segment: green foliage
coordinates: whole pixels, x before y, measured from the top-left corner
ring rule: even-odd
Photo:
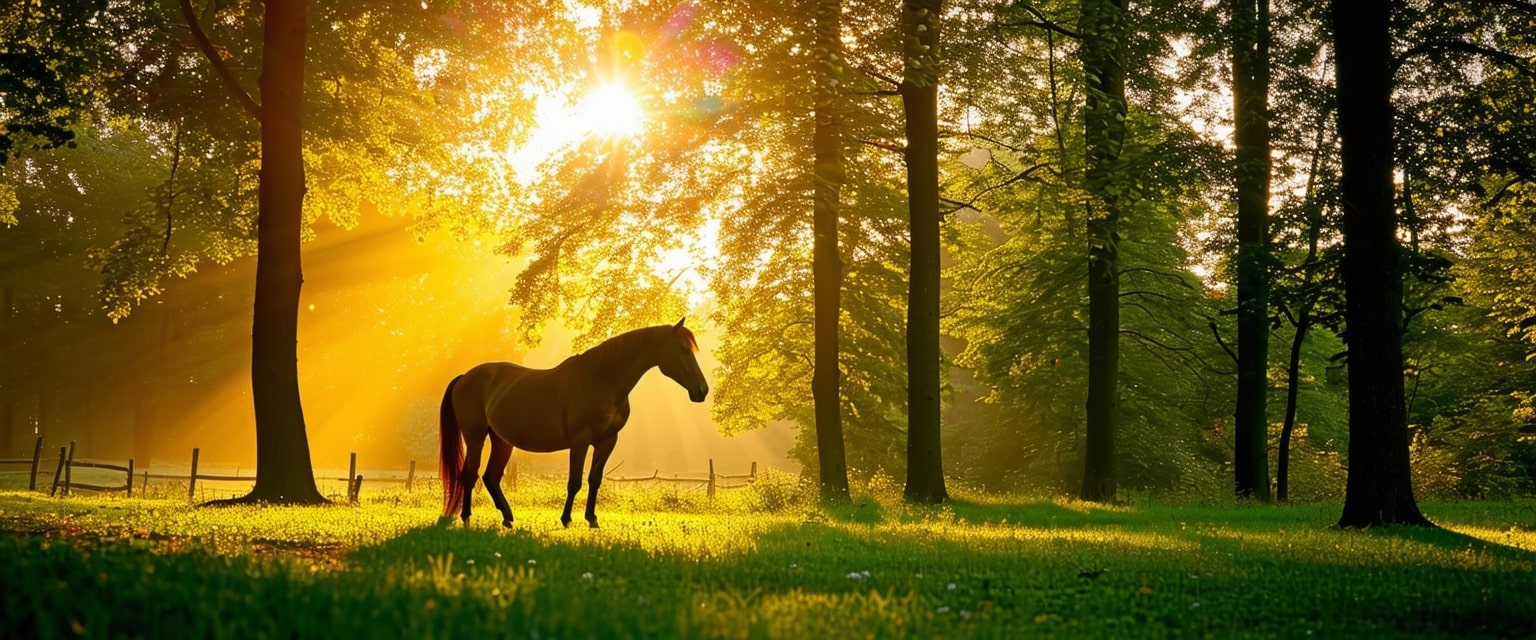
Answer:
[[[356,636],[723,637],[941,637],[1189,635],[1520,635],[1530,628],[1529,583],[1536,543],[1527,503],[1427,503],[1426,511],[1448,529],[1343,531],[1330,527],[1336,504],[1280,509],[1222,506],[1090,506],[1068,501],[979,499],[965,494],[944,508],[913,508],[894,493],[863,496],[847,507],[763,513],[723,491],[721,504],[676,511],[635,502],[610,513],[600,531],[561,529],[552,508],[524,508],[517,492],[518,527],[508,532],[487,521],[468,528],[435,526],[436,507],[382,496],[359,507],[198,509],[172,500],[50,499],[15,493],[0,494],[5,530],[30,532],[0,540],[0,612],[10,633],[32,637],[145,634],[160,637]]]

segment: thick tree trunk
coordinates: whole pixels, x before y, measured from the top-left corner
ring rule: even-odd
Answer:
[[[1090,196],[1088,222],[1088,378],[1084,475],[1081,499],[1106,502],[1115,500],[1117,488],[1115,453],[1119,339],[1119,281],[1118,252],[1119,190],[1112,184],[1118,180],[1115,169],[1125,136],[1126,100],[1122,59],[1129,23],[1127,0],[1084,0],[1081,11],[1080,30],[1084,37],[1078,51],[1087,77],[1087,107],[1085,111],[1085,135],[1087,150],[1085,185]]]
[[[941,0],[905,0],[902,7],[901,22],[904,39],[904,77],[899,89],[903,104],[907,142],[904,152],[908,183],[911,245],[907,333],[908,381],[908,436],[905,498],[911,502],[938,503],[948,498],[942,470],[940,426],[940,352],[938,319],[939,287],[939,221],[937,97]]]
[[[813,261],[814,298],[814,369],[812,383],[821,497],[839,503],[850,499],[842,425],[839,356],[840,290],[842,279],[838,229],[841,190],[845,176],[842,143],[842,117],[840,109],[842,55],[840,22],[841,0],[819,0],[817,4],[815,54],[817,58],[814,146]]]
[[[1341,141],[1341,197],[1345,245],[1341,270],[1345,286],[1345,313],[1349,390],[1349,454],[1345,501],[1340,527],[1363,527],[1385,524],[1431,525],[1418,509],[1412,490],[1403,385],[1401,252],[1396,240],[1396,223],[1393,206],[1393,114],[1390,102],[1392,82],[1389,0],[1332,0],[1339,136]]]
[[[1268,271],[1269,253],[1270,126],[1267,109],[1269,85],[1269,14],[1268,0],[1230,0],[1235,139],[1235,181],[1237,200],[1237,299],[1238,367],[1237,397],[1234,421],[1235,443],[1234,464],[1236,497],[1270,500],[1267,460],[1267,413],[1266,409],[1269,327],[1268,304],[1270,284]]]
[[[257,433],[257,480],[252,491],[240,501],[309,504],[326,502],[315,486],[298,385],[296,354],[298,304],[302,282],[300,240],[305,181],[302,155],[301,116],[306,38],[306,4],[304,0],[269,0],[265,3],[263,67],[260,82],[262,105],[262,159],[259,190],[258,253],[252,339],[252,387]]]
[[[1299,386],[1299,370],[1305,339],[1312,322],[1310,310],[1304,308],[1298,315],[1290,351],[1287,373],[1287,390],[1285,414],[1277,449],[1276,500],[1282,502],[1288,501],[1288,490],[1290,447],[1297,410],[1297,402]]]

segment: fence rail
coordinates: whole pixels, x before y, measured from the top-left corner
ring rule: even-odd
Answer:
[[[44,437],[38,436],[33,457],[0,459],[0,465],[13,464],[31,465],[27,472],[0,472],[0,476],[27,473],[29,477],[28,490],[36,491],[38,475],[51,476],[50,495],[70,495],[73,489],[107,492],[123,491],[128,497],[132,497],[136,462],[131,458],[124,464],[74,459],[75,441],[67,447],[60,447],[60,455],[56,471],[40,468]],[[661,476],[658,469],[649,476],[627,477],[604,476],[607,482],[664,482],[694,484],[706,489],[710,498],[714,497],[717,488],[736,488],[756,482],[757,463],[752,461],[749,474],[716,474],[712,458],[705,476]],[[188,500],[195,499],[198,480],[218,482],[256,482],[256,475],[199,473],[200,448],[193,448],[189,473],[153,473],[141,468],[136,476],[140,481],[140,496],[147,495],[149,479],[187,481]],[[103,485],[74,481],[71,472],[76,467],[123,472],[125,481],[120,485]],[[316,480],[331,480],[347,483],[347,501],[357,503],[364,477],[357,473],[357,456],[355,452],[350,454],[348,476],[336,478],[317,476]],[[375,483],[402,483],[408,492],[416,482],[416,461],[412,459],[404,475],[370,476],[369,481]],[[509,478],[515,488],[517,471],[514,464]],[[740,484],[722,484],[739,480],[744,482]]]

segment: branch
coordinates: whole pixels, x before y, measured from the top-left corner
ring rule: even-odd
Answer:
[[[1145,295],[1160,298],[1172,302],[1178,302],[1170,296],[1159,292],[1148,290],[1130,290],[1128,291],[1122,291],[1118,293],[1118,296],[1123,297],[1133,295]]]
[[[1221,370],[1209,364],[1191,347],[1178,347],[1166,344],[1137,331],[1129,329],[1121,329],[1118,333],[1134,338],[1140,342],[1152,344],[1175,353],[1185,354],[1186,367],[1188,358],[1199,362],[1207,371],[1224,375],[1230,374],[1231,372]]]
[[[1530,15],[1536,16],[1536,4],[1530,3],[1523,0],[1484,0],[1488,3],[1502,5]]]
[[[1033,173],[1043,168],[1047,168],[1050,163],[1039,163],[1022,171],[1001,183],[985,188],[978,192],[967,201],[947,200],[956,206],[946,213],[952,213],[967,208],[974,208],[974,203],[987,194],[1021,181],[1030,180],[1046,184],[1043,180],[1031,177]]]
[[[262,116],[262,108],[240,84],[228,67],[224,63],[211,41],[203,30],[191,4],[191,0],[179,0],[182,12],[200,49],[232,95],[248,114],[260,123]]]
[[[1035,27],[1044,29],[1064,35],[1070,38],[1081,40],[1082,38],[1081,34],[1066,29],[1051,21],[1042,19],[1034,21],[1000,22],[995,25],[1001,27]]]
[[[862,64],[857,68],[868,75],[883,81],[893,86],[900,87],[902,82],[883,74],[866,64]]]
[[[905,148],[896,144],[873,140],[859,139],[858,141],[861,143],[890,151],[901,153],[905,153]]]
[[[1233,360],[1234,364],[1238,364],[1238,356],[1223,339],[1220,334],[1216,323],[1212,320],[1208,325],[1220,346],[1229,356]]]
[[[1167,273],[1146,267],[1130,267],[1119,271],[1118,275],[1125,275],[1134,272],[1145,272],[1171,280],[1175,283],[1187,289],[1194,290],[1196,289],[1186,281],[1175,274]]]
[[[1529,61],[1509,52],[1465,41],[1455,40],[1437,40],[1417,45],[1409,49],[1393,61],[1392,71],[1394,75],[1411,57],[1439,52],[1456,52],[1482,56],[1511,66],[1528,75],[1536,75],[1536,70]]]
[[[1041,28],[1064,35],[1072,39],[1083,40],[1082,35],[1064,28],[1047,18],[1043,13],[1033,6],[1025,2],[1015,2],[1014,6],[1022,9],[1035,17],[1036,21],[1025,21],[1006,23],[996,23],[996,26],[1003,27],[1029,26]]]

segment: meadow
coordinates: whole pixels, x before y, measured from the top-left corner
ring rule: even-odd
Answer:
[[[990,497],[959,491],[951,503],[936,507],[907,506],[888,481],[860,488],[849,506],[820,507],[794,478],[770,472],[749,488],[722,492],[712,502],[700,492],[663,486],[605,485],[598,530],[559,527],[560,481],[526,482],[510,495],[518,522],[505,530],[481,490],[470,526],[438,524],[439,495],[429,490],[365,492],[361,504],[313,508],[199,508],[173,496],[128,499],[85,495],[59,499],[20,490],[0,494],[0,636],[36,638],[82,637],[739,638],[1197,637],[1532,637],[1536,630],[1536,502],[1428,502],[1421,506],[1442,529],[1333,529],[1340,505],[1159,504],[1144,498],[1109,507],[1060,498]]]

